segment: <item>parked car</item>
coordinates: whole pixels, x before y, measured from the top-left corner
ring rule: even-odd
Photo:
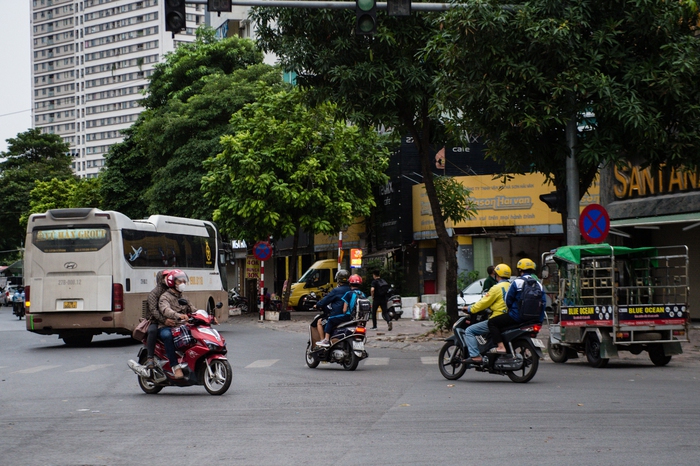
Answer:
[[[10,284],[3,291],[0,295],[0,302],[3,306],[12,305],[12,296],[17,288],[19,287],[18,285]]]
[[[463,289],[457,299],[458,308],[461,310],[464,306],[469,306],[477,302],[483,295],[482,290],[485,279],[479,279],[474,282]],[[549,295],[545,296],[547,301],[546,308],[546,314],[551,315],[553,311],[552,306],[552,301]],[[514,280],[517,277],[511,277],[510,281]]]

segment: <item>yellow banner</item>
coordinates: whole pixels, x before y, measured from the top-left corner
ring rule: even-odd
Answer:
[[[260,279],[260,263],[254,256],[250,255],[246,257],[246,276],[245,274],[246,279]]]
[[[459,177],[454,178],[472,192],[470,198],[476,205],[477,213],[474,217],[455,225],[448,221],[446,225],[449,228],[508,227],[540,225],[561,225],[561,214],[551,211],[547,205],[538,198],[555,190],[554,185],[546,184],[544,174],[528,174],[526,175],[516,175],[504,185],[500,178],[494,180],[492,175],[483,175]],[[413,185],[413,232],[435,231],[428,198],[423,184]],[[590,204],[599,202],[599,188],[597,180],[583,197],[580,203],[581,209]]]
[[[353,268],[362,266],[362,249],[357,249],[353,248],[352,250],[351,248],[351,259],[350,261]]]

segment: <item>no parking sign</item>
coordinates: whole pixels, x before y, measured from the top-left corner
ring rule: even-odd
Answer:
[[[607,236],[610,228],[610,223],[609,216],[605,208],[598,204],[589,204],[582,212],[579,219],[579,224],[580,232],[584,239],[590,243],[597,244],[603,242]]]

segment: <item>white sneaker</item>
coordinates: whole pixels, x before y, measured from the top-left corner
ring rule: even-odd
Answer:
[[[330,344],[329,340],[323,340],[316,343],[316,346],[323,347],[329,347],[330,345]]]
[[[132,371],[138,375],[146,378],[150,377],[150,371],[144,366],[139,364],[135,361],[134,360],[130,360],[126,363]]]

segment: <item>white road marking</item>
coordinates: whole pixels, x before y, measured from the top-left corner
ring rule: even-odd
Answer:
[[[245,367],[246,368],[256,368],[269,367],[279,361],[279,359],[270,359],[268,360],[258,360],[252,363]]]
[[[21,370],[13,372],[14,373],[18,373],[25,374],[41,372],[41,371],[48,370],[55,368],[62,367],[59,365],[46,365],[44,366],[38,366]]]
[[[364,365],[369,366],[382,366],[387,365],[389,364],[390,358],[386,357],[372,357],[374,358],[369,358],[364,360]]]
[[[437,365],[438,363],[438,357],[430,356],[428,357],[421,357],[421,363],[425,365]]]
[[[113,364],[101,364],[99,365],[91,365],[76,369],[71,370],[66,372],[72,373],[81,372],[90,372],[108,367],[113,366]]]

